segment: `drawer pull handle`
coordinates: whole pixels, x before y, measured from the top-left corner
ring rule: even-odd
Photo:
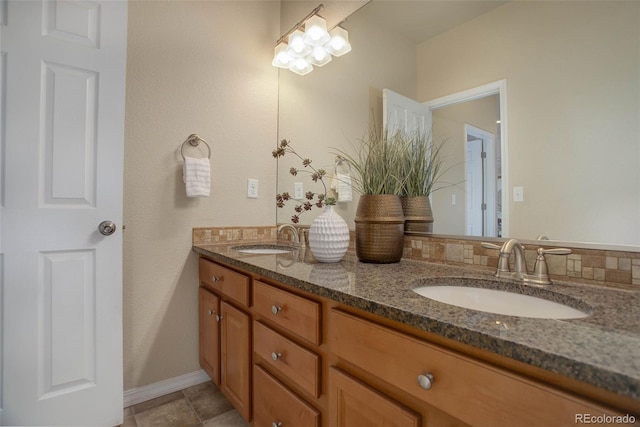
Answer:
[[[213,316],[211,315],[215,314],[215,311],[213,310],[208,310],[208,312],[207,312],[209,316]]]
[[[274,421],[273,423],[272,421],[272,427],[280,427],[282,426],[282,422],[278,421]]]
[[[418,382],[421,388],[422,388],[426,390],[432,389],[431,388],[434,382],[434,376],[430,373],[425,373],[427,374],[422,374],[418,376]]]
[[[223,318],[223,316],[221,315],[216,315],[216,321],[220,322]]]
[[[220,276],[212,276],[212,282],[217,282],[222,280],[223,278]]]
[[[271,357],[274,362],[277,362],[282,357],[282,353],[272,352]]]
[[[277,315],[281,310],[282,312],[282,308],[281,306],[273,305],[271,309],[271,311],[273,315]]]

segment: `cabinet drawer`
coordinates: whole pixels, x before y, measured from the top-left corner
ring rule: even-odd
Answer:
[[[276,379],[259,366],[254,365],[254,427],[271,427],[274,425],[280,425],[283,427],[293,426],[315,427],[319,426],[320,413],[316,409],[309,405],[282,384]]]
[[[420,416],[371,388],[365,384],[338,369],[331,367],[330,372],[330,427],[337,427],[375,426],[414,427],[420,427]]]
[[[199,275],[200,281],[209,287],[218,291],[224,295],[246,306],[249,306],[249,290],[250,278],[206,259],[200,257],[199,264]]]
[[[331,347],[335,354],[393,385],[469,424],[476,424],[481,420],[484,425],[499,425],[566,426],[575,422],[575,414],[603,412],[601,408],[553,389],[457,354],[443,348],[337,310],[332,310],[330,315],[331,335]],[[432,387],[428,390],[421,387],[418,381],[418,375],[433,375]]]
[[[302,297],[297,296],[272,286],[256,280],[253,287],[253,295],[254,309],[261,315],[291,332],[317,345],[320,345],[320,304]]]
[[[320,358],[318,355],[302,347],[259,322],[254,322],[254,352],[263,358],[270,367],[284,375],[311,395],[315,397],[319,397],[319,380]]]

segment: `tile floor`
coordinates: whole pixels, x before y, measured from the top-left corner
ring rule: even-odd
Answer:
[[[124,412],[124,422],[120,427],[248,427],[248,425],[212,382],[206,382],[201,384],[148,401],[126,408]]]

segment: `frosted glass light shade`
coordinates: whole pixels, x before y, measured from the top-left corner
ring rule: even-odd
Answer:
[[[307,74],[313,70],[313,66],[307,59],[303,58],[294,58],[292,65],[288,68],[293,72],[297,74],[302,75]]]
[[[274,57],[271,65],[281,68],[289,68],[293,62],[293,58],[287,53],[287,44],[283,42],[275,46],[274,53]]]
[[[304,34],[301,30],[296,30],[291,34],[289,35],[287,53],[291,56],[295,58],[303,58],[311,53],[311,46],[305,43]]]
[[[308,59],[310,63],[316,66],[322,66],[330,62],[332,58],[330,53],[323,47],[319,46],[313,48],[313,50]]]
[[[311,46],[321,46],[325,44],[330,40],[330,36],[328,32],[326,27],[326,23],[325,19],[317,15],[314,15],[307,20],[305,24],[305,28],[304,39],[307,44]]]
[[[330,39],[327,45],[327,50],[333,55],[338,57],[347,53],[351,50],[351,46],[349,42],[348,36],[348,32],[343,28],[338,26],[333,29],[330,33]]]

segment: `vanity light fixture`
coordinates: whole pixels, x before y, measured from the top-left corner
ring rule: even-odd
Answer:
[[[299,22],[277,41],[272,62],[273,66],[288,69],[300,75],[305,75],[312,71],[314,66],[322,66],[330,62],[333,56],[340,56],[352,50],[348,38],[348,32],[341,27],[337,26],[330,31],[327,30],[326,21],[318,13],[325,6],[321,4]]]

